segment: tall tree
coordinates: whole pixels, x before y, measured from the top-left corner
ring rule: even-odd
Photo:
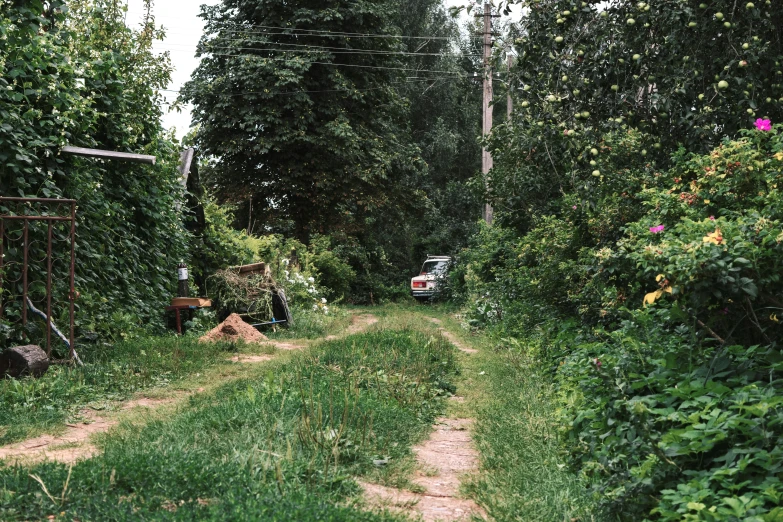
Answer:
[[[253,215],[270,229],[292,233],[305,242],[312,233],[327,232],[338,228],[350,234],[364,229],[366,215],[396,204],[403,198],[401,180],[417,174],[424,166],[416,147],[411,142],[407,126],[408,106],[396,88],[415,74],[407,68],[392,17],[397,2],[390,0],[312,0],[293,3],[280,0],[224,0],[222,4],[202,9],[207,28],[198,50],[204,59],[183,91],[183,99],[194,103],[194,122],[200,126],[196,140],[204,155],[213,158],[208,179],[223,199],[253,202]]]

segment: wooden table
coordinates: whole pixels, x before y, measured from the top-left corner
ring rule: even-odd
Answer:
[[[177,298],[173,300],[172,305],[165,307],[166,311],[175,311],[177,332],[180,336],[182,333],[181,310],[193,310],[203,308],[211,307],[211,301],[204,299],[187,299]],[[178,300],[181,301],[199,302],[199,304],[175,304]]]

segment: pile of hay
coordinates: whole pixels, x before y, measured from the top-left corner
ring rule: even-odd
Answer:
[[[241,273],[241,267],[220,270],[208,278],[207,285],[209,294],[215,303],[218,317],[224,317],[231,313],[239,313],[245,315],[252,321],[265,322],[274,317],[273,310],[273,297],[278,291],[277,285],[269,273]]]

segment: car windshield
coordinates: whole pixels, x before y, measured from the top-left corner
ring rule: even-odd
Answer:
[[[436,274],[436,275],[443,274],[446,270],[448,263],[447,261],[428,261],[430,262],[425,262],[422,268],[421,275],[425,275]]]

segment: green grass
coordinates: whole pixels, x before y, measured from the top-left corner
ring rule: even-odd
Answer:
[[[104,453],[71,468],[50,462],[29,468],[14,466],[0,467],[0,520],[38,520],[54,514],[57,520],[105,521],[170,520],[394,520],[391,514],[362,512],[351,505],[359,489],[352,477],[356,475],[392,480],[411,462],[411,446],[426,436],[436,416],[442,413],[456,368],[452,346],[413,329],[376,331],[318,345],[289,359],[258,365],[259,377],[231,381],[214,392],[197,395],[167,419],[155,421],[140,429],[125,425],[102,441]],[[389,466],[375,467],[373,460],[388,459]],[[49,490],[49,496],[31,475],[38,477]]]
[[[467,334],[454,317],[446,314],[450,309],[433,305],[424,311],[429,315],[440,318],[448,329],[479,350],[478,354],[458,356],[462,374],[456,382],[458,393],[467,400],[450,405],[451,416],[475,418],[474,442],[480,453],[480,472],[464,486],[464,492],[484,507],[492,518],[498,521],[563,522],[601,520],[593,515],[593,504],[585,485],[566,465],[566,456],[558,437],[557,402],[549,376],[536,372],[525,355],[525,346],[520,344],[510,345],[492,341],[486,334]]]
[[[40,379],[28,378],[0,380],[0,444],[7,444],[46,432],[52,432],[63,428],[66,420],[87,405],[127,399],[136,392],[155,387],[164,387],[213,366],[224,363],[226,349],[237,348],[222,344],[199,344],[196,335],[180,337],[170,335],[162,337],[141,338],[110,345],[80,347],[80,356],[86,362],[84,367],[54,366]]]
[[[339,333],[347,328],[350,323],[350,315],[345,309],[332,306],[329,315],[325,315],[321,312],[295,308],[291,310],[294,321],[292,327],[281,327],[274,331],[268,327],[263,333],[271,339],[316,339]]]
[[[467,489],[484,506],[492,517],[499,521],[586,521],[598,520],[593,514],[593,504],[584,483],[567,466],[566,455],[559,441],[557,403],[549,377],[535,371],[517,347],[504,347],[500,344],[476,361],[474,370],[484,371],[484,397],[476,409],[477,418],[475,440],[481,455],[481,474]]]

